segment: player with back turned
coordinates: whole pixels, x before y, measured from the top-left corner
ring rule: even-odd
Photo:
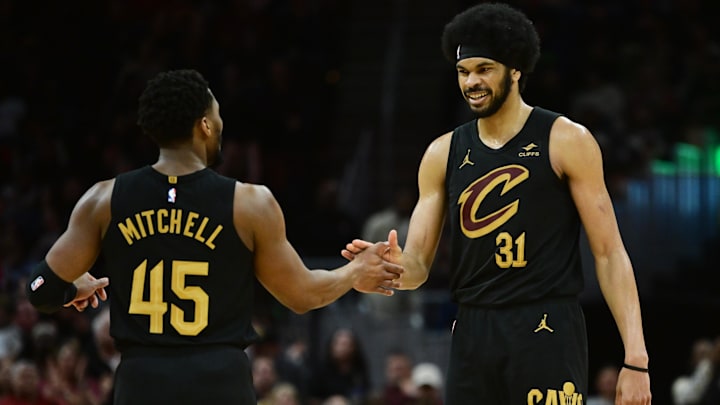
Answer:
[[[585,319],[577,297],[584,287],[579,248],[580,226],[587,233],[601,290],[614,318],[625,347],[625,364],[618,377],[617,404],[649,404],[651,399],[647,354],[643,333],[639,300],[632,266],[620,236],[612,204],[604,180],[601,151],[594,137],[586,128],[557,113],[526,104],[520,94],[540,55],[540,42],[533,24],[523,13],[502,3],[483,3],[459,13],[445,27],[441,42],[445,56],[455,64],[459,87],[468,105],[478,117],[435,139],[426,150],[418,171],[419,198],[414,208],[405,245],[400,248],[395,230],[390,232],[387,259],[404,266],[400,289],[416,289],[427,280],[447,216],[451,247],[451,297],[459,305],[451,345],[446,387],[446,404],[583,404],[588,394],[588,349]],[[342,254],[349,259],[372,244],[355,239]]]
[[[115,376],[114,405],[171,404],[256,404],[245,348],[258,337],[251,325],[254,277],[284,305],[298,313],[325,306],[353,288],[362,292],[390,295],[402,268],[380,258],[388,243],[375,244],[360,261],[332,270],[308,270],[286,238],[283,214],[271,192],[264,186],[241,183],[220,175],[208,167],[220,158],[223,123],[217,103],[205,79],[195,70],[179,70],[160,73],[148,83],[139,100],[138,124],[160,147],[158,162],[95,184],[82,196],[73,211],[67,228],[34,271],[26,290],[33,305],[46,312],[53,312],[65,305],[81,310],[109,296],[111,316],[110,332],[123,355]],[[87,272],[101,254],[107,276],[97,280]]]

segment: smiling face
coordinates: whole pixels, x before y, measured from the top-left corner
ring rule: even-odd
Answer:
[[[473,57],[458,61],[456,65],[459,86],[464,98],[473,112],[480,118],[485,118],[493,115],[501,108],[512,90],[515,75],[520,72],[512,71],[504,65],[491,59],[479,57]]]

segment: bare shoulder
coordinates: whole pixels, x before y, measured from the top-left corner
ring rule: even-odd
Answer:
[[[270,189],[264,185],[236,182],[233,206],[234,210],[234,223],[236,231],[242,240],[249,249],[254,251],[258,237],[269,234],[276,235],[284,235],[284,220],[282,212],[278,203]]]
[[[441,153],[449,151],[450,146],[453,133],[452,131],[446,133],[439,136],[433,140],[427,148],[428,152],[437,153]]]
[[[76,209],[83,210],[90,210],[96,212],[107,210],[109,214],[111,200],[115,179],[111,179],[109,180],[99,181],[89,188],[80,199],[76,205]]]
[[[72,212],[70,221],[72,227],[93,226],[98,226],[103,235],[111,219],[111,201],[113,189],[115,181],[113,178],[109,180],[99,181],[89,188],[77,202]]]
[[[424,161],[443,164],[446,162],[449,152],[453,131],[446,133],[439,136],[432,141],[426,149],[423,159]]]
[[[552,127],[550,135],[550,157],[553,168],[560,177],[575,173],[580,169],[593,166],[602,159],[599,145],[593,134],[583,125],[576,122],[566,117],[559,117],[555,122]]]
[[[560,116],[554,123],[551,130],[550,138],[551,144],[555,143],[561,146],[565,145],[570,146],[574,145],[579,146],[583,143],[590,142],[594,143],[595,139],[589,130],[584,126],[566,117]]]
[[[248,210],[254,212],[266,208],[268,205],[276,202],[275,198],[269,188],[265,185],[237,182],[236,181],[235,190],[235,198],[234,203],[237,211],[239,208],[241,211]]]

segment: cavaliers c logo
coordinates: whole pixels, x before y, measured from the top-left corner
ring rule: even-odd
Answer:
[[[495,169],[473,182],[459,195],[458,202],[460,209],[460,222],[463,233],[470,238],[479,238],[495,230],[517,213],[519,204],[519,200],[514,201],[507,205],[479,219],[476,218],[480,205],[490,191],[503,184],[499,195],[503,195],[529,177],[529,171],[524,167],[517,165],[509,165]]]

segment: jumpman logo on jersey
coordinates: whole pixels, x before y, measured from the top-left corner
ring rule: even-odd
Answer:
[[[468,149],[466,154],[461,164],[458,168],[458,169],[462,169],[465,165],[474,165],[474,162],[470,161],[470,159],[469,157],[471,149]]]
[[[555,331],[547,325],[547,318],[548,314],[546,313],[545,313],[537,328],[534,331],[534,333],[537,333],[542,330],[548,330],[551,334]]]

